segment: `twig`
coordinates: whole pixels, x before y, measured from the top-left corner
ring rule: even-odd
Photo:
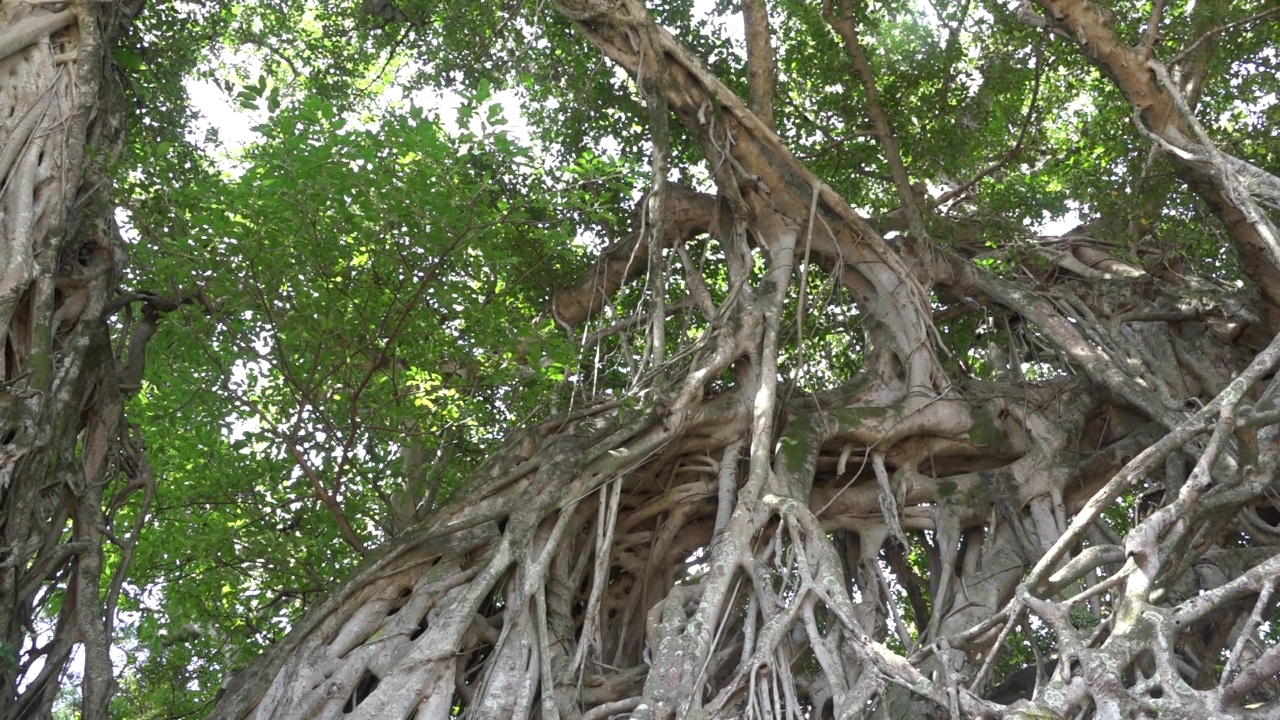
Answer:
[[[980,182],[1017,158],[1020,154],[1038,105],[1043,73],[1042,55],[1040,45],[1035,45],[1035,72],[1030,100],[1017,138],[1012,148],[1003,156],[978,173],[974,178],[957,188],[944,193],[930,204],[940,206],[966,193]]]
[[[1265,19],[1280,12],[1280,7],[1276,7],[1239,20],[1230,22],[1208,31],[1202,35],[1166,63],[1171,66],[1179,64],[1185,60],[1196,48],[1211,38],[1227,30],[1261,20]]]

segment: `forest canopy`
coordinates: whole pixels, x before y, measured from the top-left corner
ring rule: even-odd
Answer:
[[[641,718],[1271,718],[1280,716],[1280,378],[1280,7],[1272,0],[837,0],[454,2],[419,0],[191,2],[3,0],[0,4],[0,359],[0,718]]]

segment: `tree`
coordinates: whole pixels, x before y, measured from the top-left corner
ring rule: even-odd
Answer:
[[[114,282],[102,281],[97,344],[156,341],[144,387],[107,354],[79,365],[131,392],[167,502],[113,500],[43,476],[106,439],[133,449],[117,413],[105,436],[77,399],[26,425],[64,428],[57,463],[30,441],[6,492],[64,492],[89,533],[118,511],[153,534],[108,553],[129,609],[148,610],[148,592],[196,621],[183,633],[144,615],[119,644],[147,667],[173,672],[173,691],[202,698],[254,648],[273,645],[221,687],[212,717],[988,717],[1266,717],[1280,710],[1274,604],[1280,336],[1276,179],[1274,7],[1206,2],[1110,10],[1086,0],[1039,0],[1035,5],[742,3],[743,54],[687,5],[556,0],[554,18],[535,8],[372,2],[323,14],[263,3],[211,21],[239,44],[271,48],[261,66],[238,71],[241,101],[269,115],[235,173],[215,168],[173,135],[147,129],[126,156],[128,211],[140,235],[127,285],[169,289],[110,298]],[[93,639],[56,625],[45,685],[10,683],[6,701],[49,703],[73,642],[86,644],[85,717],[104,716],[115,594],[88,604],[75,582],[101,576],[102,538],[79,545],[56,524],[38,550],[64,566],[24,560],[6,567],[42,569],[6,640],[24,678],[44,651],[21,642],[24,629],[74,611],[95,618]],[[457,137],[410,105],[372,115],[360,83],[415,50],[423,60],[405,84],[472,87]],[[488,96],[493,83],[522,89],[537,148],[506,135]],[[149,673],[120,672],[128,715],[200,710],[146,691]],[[151,487],[144,456],[118,454],[125,489]],[[1070,232],[1045,236],[1035,226],[1068,214],[1081,220]],[[608,246],[576,270],[577,254],[597,236]],[[59,332],[68,311],[21,325]],[[644,190],[632,219],[617,211],[633,188]],[[185,414],[199,426],[179,435],[164,426]]]
[[[1276,480],[1269,381],[1280,345],[1268,344],[1278,257],[1265,207],[1278,187],[1273,175],[1218,148],[1191,111],[1215,62],[1195,52],[1221,34],[1221,9],[1202,9],[1174,44],[1157,7],[1143,41],[1126,45],[1119,22],[1093,4],[1072,1],[1019,9],[1045,36],[1023,38],[1037,57],[1071,48],[1102,71],[1136,119],[1136,137],[1151,148],[1147,172],[1169,167],[1201,208],[1212,208],[1254,288],[1235,304],[1213,273],[1190,282],[1217,298],[1198,305],[1177,299],[1192,273],[1161,260],[1182,244],[1147,223],[1167,202],[1147,195],[1136,218],[1118,208],[1062,238],[997,242],[984,214],[980,180],[1004,171],[1045,134],[1040,57],[1013,150],[989,168],[938,192],[911,184],[947,161],[904,157],[862,37],[894,26],[829,4],[822,15],[845,52],[900,207],[876,229],[790,151],[773,129],[772,53],[760,6],[745,4],[749,106],[639,3],[556,3],[575,29],[633,78],[648,108],[653,184],[638,212],[638,228],[553,299],[557,321],[576,329],[643,276],[645,305],[630,326],[645,328],[631,387],[516,435],[451,502],[391,543],[302,621],[245,682],[233,685],[214,716],[306,716],[345,712],[366,716],[670,716],[804,713],[980,716],[999,712],[987,689],[991,670],[1016,629],[1033,648],[1045,641],[1059,656],[1024,715],[1188,716],[1241,713],[1274,673],[1274,645],[1239,672],[1271,613],[1270,515],[1264,489]],[[844,296],[855,306],[865,337],[834,342],[831,325],[815,319],[808,343],[858,356],[847,376],[836,359],[806,371],[805,321],[831,311]],[[698,147],[718,192],[706,195],[668,184],[669,162],[692,155]],[[814,15],[790,6],[776,9],[790,31]],[[698,263],[684,247],[702,232],[712,237]],[[1187,363],[1213,336],[1219,360]],[[1178,57],[1175,74],[1157,60],[1156,42]],[[1196,568],[1236,563],[1238,569],[1207,579]],[[669,116],[678,118],[686,147],[674,151]],[[903,238],[895,250],[882,239],[894,221]],[[1253,308],[1244,324],[1228,308]]]
[[[0,670],[0,717],[47,717],[59,690],[59,679],[77,647],[82,661],[82,703],[85,717],[104,717],[113,691],[109,651],[115,611],[128,561],[112,569],[104,565],[103,538],[112,537],[127,558],[141,528],[116,512],[132,496],[151,494],[152,478],[137,435],[123,419],[123,386],[143,367],[133,353],[116,353],[104,318],[117,312],[116,279],[121,270],[123,249],[117,241],[109,170],[121,147],[125,100],[111,53],[114,38],[141,3],[15,3],[0,6],[0,71],[5,79],[0,95],[0,179],[0,384]],[[132,336],[146,343],[146,320],[141,320]]]

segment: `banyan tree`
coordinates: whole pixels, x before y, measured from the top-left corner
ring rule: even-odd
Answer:
[[[526,85],[530,123],[581,121],[582,138],[633,121],[645,152],[630,226],[599,224],[576,241],[594,257],[546,286],[543,335],[574,350],[556,397],[526,416],[449,492],[423,486],[380,533],[352,518],[294,434],[275,435],[361,562],[255,660],[228,678],[207,711],[215,718],[569,719],[774,718],[1265,718],[1280,714],[1280,649],[1274,625],[1280,558],[1280,197],[1275,126],[1276,9],[1264,3],[1168,2],[1108,7],[1090,0],[999,3],[744,2],[719,9],[722,25],[690,23],[690,7],[628,0],[557,0],[537,8],[514,5],[485,38],[544,32],[555,41],[528,41],[504,68]],[[5,581],[11,591],[98,579],[102,534],[47,535],[62,557],[14,539],[17,489],[35,487],[60,524],[107,529],[64,508],[119,508],[49,468],[93,466],[95,442],[114,443],[113,463],[139,477],[142,448],[103,407],[119,407],[84,379],[69,396],[50,391],[40,358],[80,358],[83,373],[118,373],[126,397],[139,391],[128,367],[165,313],[199,323],[233,322],[219,299],[185,288],[165,298],[87,284],[89,304],[62,289],[123,239],[86,230],[48,256],[22,207],[56,187],[38,178],[40,133],[14,146],[25,115],[10,113],[0,171],[5,172],[6,254],[32,246],[42,262],[0,277],[6,338],[1,397],[47,410],[4,415]],[[467,23],[431,3],[363,2],[365,31],[414,38],[464,30]],[[447,380],[475,373],[450,361],[377,351],[361,389],[425,366]],[[68,30],[48,19],[69,12],[84,25],[99,3],[21,3],[31,49]],[[396,459],[406,475],[451,457],[417,433]],[[612,88],[628,113],[605,112],[598,89],[575,96],[574,77]],[[80,596],[84,628],[110,631],[110,615]],[[527,180],[499,165],[475,171],[509,191]],[[545,370],[526,334],[509,364]],[[257,281],[260,295],[307,288],[307,278]],[[85,717],[104,717],[107,692],[85,687]],[[733,27],[735,52],[693,33]],[[97,357],[86,322],[122,348]],[[71,633],[68,642],[106,653],[108,638]],[[422,288],[464,270],[429,264]],[[64,183],[60,201],[74,213],[111,213],[73,202]],[[449,241],[449,254],[485,241],[473,234]],[[55,442],[27,427],[60,427]],[[17,595],[30,608],[48,595]],[[345,449],[353,464],[373,455]]]

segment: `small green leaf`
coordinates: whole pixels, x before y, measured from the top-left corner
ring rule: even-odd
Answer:
[[[141,56],[135,52],[126,48],[116,48],[114,52],[114,57],[117,63],[126,70],[137,71],[144,69],[145,64]]]

